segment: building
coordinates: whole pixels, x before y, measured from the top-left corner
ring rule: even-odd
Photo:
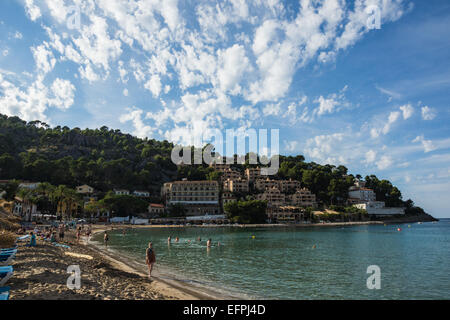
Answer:
[[[77,201],[67,200],[62,200],[58,202],[57,207],[57,215],[66,218],[72,218],[78,215],[80,207],[79,203]]]
[[[147,191],[145,191],[135,190],[133,193],[134,196],[141,197],[149,197],[150,195],[151,194]]]
[[[375,192],[371,189],[365,188],[366,187],[362,187],[352,186],[354,187],[350,187],[348,194],[348,201],[350,204],[354,204],[367,202],[372,201],[376,201],[376,196]]]
[[[190,216],[197,215],[211,214],[209,215],[219,214],[220,209],[219,204],[219,185],[217,181],[190,181],[184,180],[182,181],[177,181],[164,184],[162,188],[162,194],[166,202],[166,207],[177,204],[183,205],[186,209],[186,215]]]
[[[209,166],[213,168],[213,169],[217,171],[221,171],[229,169],[231,169],[231,165],[230,164],[226,164],[227,160],[227,158],[221,157],[220,158],[213,161]],[[231,163],[234,163],[234,159],[233,162]]]
[[[15,197],[13,210],[13,214],[14,214],[21,217],[26,221],[32,221],[33,215],[34,217],[37,213],[37,205],[27,200],[25,200],[19,197]]]
[[[245,175],[247,179],[249,182],[253,182],[257,179],[261,178],[262,177],[261,173],[261,169],[258,167],[256,168],[247,168],[245,171]]]
[[[221,178],[220,178],[222,182],[228,180],[226,179],[236,180],[241,178],[241,174],[239,171],[229,168],[228,169],[220,170],[222,173]]]
[[[267,201],[267,205],[270,206],[281,206],[285,204],[285,202],[286,198],[284,193],[281,193],[279,189],[275,187],[271,188],[266,189],[264,193],[259,194],[256,196],[257,200]]]
[[[297,189],[295,193],[288,197],[289,202],[293,205],[295,206],[304,207],[315,207],[316,205],[316,198],[315,194],[311,193],[311,191],[305,188],[301,188],[303,189]]]
[[[366,183],[364,180],[356,179],[355,178],[355,182],[354,185],[358,188],[364,188]]]
[[[301,188],[301,184],[299,181],[290,179],[288,180],[280,180],[279,183],[279,188],[281,192],[288,193],[294,192],[298,189]]]
[[[114,189],[115,196],[116,195],[128,195],[130,194],[129,190],[123,189]]]
[[[90,194],[94,193],[94,188],[87,185],[83,185],[81,186],[77,186],[76,188],[76,192],[82,194]]]
[[[21,183],[20,183],[18,187],[19,189],[23,188],[26,189],[35,190],[40,184],[40,182],[23,182]]]
[[[148,207],[148,211],[151,217],[158,216],[160,216],[164,214],[165,210],[165,208],[163,204],[158,204],[150,203]]]
[[[304,212],[303,208],[298,207],[294,206],[280,206],[278,207],[268,207],[266,210],[267,218],[270,223],[298,223],[304,221]]]
[[[385,216],[400,215],[404,215],[405,213],[405,209],[401,207],[385,207],[385,203],[381,201],[368,201],[370,202],[355,204],[354,207],[355,207],[366,210],[369,215],[376,216]]]
[[[237,178],[239,179],[228,179],[223,182],[223,189],[224,191],[235,192],[245,192],[243,193],[249,192],[249,181],[245,179]]]
[[[267,178],[265,179],[257,179],[255,183],[255,186],[256,190],[263,191],[267,189],[275,188],[280,189],[280,185],[278,180],[274,180]]]
[[[221,202],[222,206],[222,210],[227,203],[228,203],[237,201],[236,197],[234,197],[232,193],[228,191],[226,191],[222,193]]]

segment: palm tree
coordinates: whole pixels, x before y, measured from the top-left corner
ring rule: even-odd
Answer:
[[[73,208],[74,203],[79,203],[80,199],[78,195],[75,190],[68,187],[64,185],[59,185],[55,190],[52,195],[53,200],[61,212],[56,212],[67,218],[73,219],[72,206]],[[62,210],[64,205],[66,210]]]

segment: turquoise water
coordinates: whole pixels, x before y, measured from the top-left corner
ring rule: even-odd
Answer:
[[[143,261],[148,241],[152,241],[157,255],[156,271],[167,277],[175,277],[180,280],[207,287],[242,298],[279,299],[450,299],[450,220],[446,219],[436,223],[401,225],[402,231],[397,231],[398,225],[382,225],[310,228],[161,228],[131,230],[125,235],[118,231],[111,232],[110,240],[112,248],[136,260]],[[378,265],[381,271],[381,290],[369,290],[366,285],[367,269],[371,265]],[[214,246],[208,251],[205,243],[208,238],[212,238]],[[174,239],[170,246],[166,243],[169,235]],[[173,243],[176,236],[180,238],[180,243]],[[203,239],[200,243],[195,240],[199,236]]]

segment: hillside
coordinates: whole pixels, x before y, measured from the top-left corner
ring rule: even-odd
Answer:
[[[127,188],[133,190],[150,190],[154,195],[158,195],[162,184],[168,181],[185,178],[192,180],[217,179],[220,175],[207,165],[187,166],[178,167],[172,163],[170,157],[173,144],[166,141],[157,141],[153,139],[142,139],[105,127],[98,129],[86,129],[62,127],[58,126],[53,128],[40,121],[26,122],[17,117],[8,117],[0,114],[0,179],[13,179],[48,182],[54,185],[66,185],[72,187],[83,184],[88,184],[101,191],[106,191],[116,188]],[[274,179],[294,179],[300,181],[302,185],[312,191],[322,205],[340,205],[346,202],[348,195],[348,188],[354,184],[355,178],[363,178],[359,175],[350,175],[346,166],[322,165],[312,162],[306,162],[302,155],[296,156],[280,156],[280,169]],[[386,206],[407,207],[407,213],[416,214],[424,214],[423,210],[414,206],[414,202],[410,200],[404,201],[400,190],[387,180],[378,178],[374,175],[365,176],[366,186],[374,190],[378,201],[386,201]],[[235,168],[242,171],[251,165],[246,164]]]

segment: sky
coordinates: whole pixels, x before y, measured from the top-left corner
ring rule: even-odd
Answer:
[[[316,1],[242,0],[211,1],[145,0],[1,0],[0,5],[0,113],[29,120],[40,120],[52,125],[86,128],[106,126],[139,136],[187,144],[213,130],[279,129],[280,153],[286,155],[304,154],[306,160],[324,164],[345,165],[352,174],[375,174],[381,179],[388,179],[402,191],[404,200],[411,198],[435,217],[449,217],[450,163],[450,1],[372,0],[345,1],[341,0]]]

